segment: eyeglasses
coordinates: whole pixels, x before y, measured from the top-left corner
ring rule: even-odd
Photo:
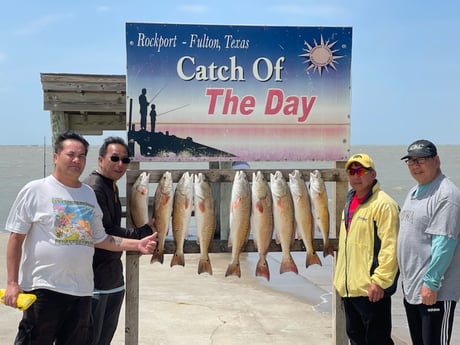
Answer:
[[[110,157],[110,160],[113,162],[117,162],[121,160],[123,164],[129,164],[131,160],[127,157],[121,158],[118,156],[114,156],[114,155]]]
[[[362,176],[368,173],[369,171],[370,170],[362,167],[360,167],[355,169],[351,168],[347,169],[347,172],[349,176],[352,176],[356,174],[359,176]]]
[[[419,158],[406,159],[405,162],[408,166],[411,166],[417,164],[421,165],[425,164],[427,159],[432,158],[434,157],[421,157]]]

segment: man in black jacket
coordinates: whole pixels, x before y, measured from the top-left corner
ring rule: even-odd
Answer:
[[[100,148],[98,160],[98,169],[93,172],[83,181],[94,189],[99,205],[103,212],[103,223],[106,233],[114,236],[139,239],[149,235],[155,230],[152,220],[140,228],[128,229],[121,227],[122,209],[116,182],[126,173],[130,160],[128,156],[128,146],[121,137],[107,137]],[[125,292],[123,269],[121,258],[122,252],[113,252],[96,248],[93,259],[94,281],[94,293],[92,301],[93,333],[93,345],[109,345],[117,328],[118,320]]]

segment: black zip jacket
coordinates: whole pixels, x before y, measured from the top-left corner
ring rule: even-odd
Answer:
[[[103,213],[103,223],[106,233],[113,236],[128,238],[139,239],[152,234],[152,229],[147,224],[140,228],[128,229],[121,227],[122,211],[122,207],[119,198],[118,190],[115,186],[114,181],[101,175],[101,174],[94,170],[83,182],[92,187],[95,192],[98,203]],[[108,251],[103,249],[95,248],[95,253],[93,259],[94,285],[95,290],[110,290],[124,285],[123,267],[121,259],[122,252],[116,252]]]

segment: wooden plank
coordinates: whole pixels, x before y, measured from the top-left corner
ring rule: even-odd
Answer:
[[[210,243],[209,253],[220,253],[231,252],[232,248],[228,246],[228,240],[215,240]],[[200,253],[200,246],[193,240],[186,240],[184,243],[184,253]],[[292,252],[299,251],[307,251],[302,240],[295,239],[292,244],[290,249]],[[176,246],[174,240],[165,240],[164,254],[174,254]],[[247,243],[243,248],[242,252],[257,252],[257,248],[256,248],[253,240],[249,239]],[[323,251],[324,248],[322,239],[313,239],[313,246],[315,251]],[[281,245],[277,244],[275,240],[272,240],[268,250],[270,252],[282,252]],[[334,239],[330,239],[331,245],[337,250],[338,240]]]
[[[98,92],[80,92],[76,91],[70,92],[44,91],[44,110],[59,111],[88,112],[90,111],[97,112],[119,113],[126,114],[126,96],[123,94],[112,92],[96,93]]]
[[[108,75],[86,74],[63,74],[41,73],[41,80],[43,91],[55,90],[56,91],[87,91],[108,92],[108,91],[120,93],[126,93],[126,75]]]
[[[124,115],[116,114],[102,114],[68,114],[68,122],[71,128],[76,131],[83,135],[88,134],[94,133],[94,131],[113,130],[126,130],[126,119]]]

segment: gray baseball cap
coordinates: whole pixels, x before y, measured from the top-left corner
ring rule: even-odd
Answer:
[[[437,155],[437,149],[435,145],[430,141],[422,139],[423,140],[418,140],[409,145],[408,149],[407,150],[407,155],[406,155],[400,159],[402,160],[406,159],[410,157],[433,157]]]

